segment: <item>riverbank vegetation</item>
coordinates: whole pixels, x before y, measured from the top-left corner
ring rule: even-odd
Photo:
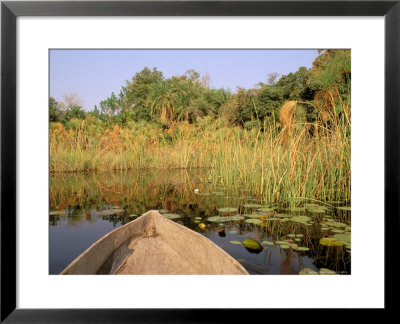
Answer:
[[[92,111],[86,113],[75,99],[61,104],[50,98],[50,171],[102,171],[150,169],[200,168],[208,170],[207,181],[226,187],[240,184],[249,188],[254,195],[261,196],[268,202],[290,201],[299,198],[309,198],[327,201],[350,201],[351,173],[350,165],[351,139],[350,97],[351,79],[350,50],[322,50],[310,69],[302,67],[297,71],[280,77],[274,73],[269,74],[266,84],[260,82],[254,89],[238,89],[234,92],[228,89],[215,89],[210,86],[210,77],[206,75],[202,77],[192,69],[183,75],[166,78],[156,69],[145,68],[124,85],[117,96],[113,93]]]

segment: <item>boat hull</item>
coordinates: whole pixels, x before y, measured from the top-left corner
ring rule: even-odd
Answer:
[[[164,217],[156,211],[152,210],[144,214],[133,221],[107,234],[101,238],[74,260],[61,274],[113,274],[168,275],[172,274],[181,275],[219,275],[248,274],[241,264],[206,237]]]

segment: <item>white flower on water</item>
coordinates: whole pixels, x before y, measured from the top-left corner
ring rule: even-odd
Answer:
[[[196,194],[198,194],[199,193],[199,189],[195,189],[194,192]]]

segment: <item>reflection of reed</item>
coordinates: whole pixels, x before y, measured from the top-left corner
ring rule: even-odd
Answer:
[[[88,174],[78,173],[67,173],[50,175],[50,205],[52,210],[61,210],[73,206],[85,209],[96,209],[106,204],[113,205],[122,205],[124,209],[131,209],[132,213],[140,210],[135,210],[136,206],[158,206],[161,199],[164,208],[172,211],[178,208],[176,201],[180,201],[180,205],[189,207],[192,202],[193,193],[192,190],[199,181],[199,174],[205,173],[202,171],[191,172],[187,170],[176,170],[172,171],[152,171],[130,172],[106,173],[92,173]]]

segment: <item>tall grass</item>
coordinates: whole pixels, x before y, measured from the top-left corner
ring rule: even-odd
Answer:
[[[109,130],[103,126],[82,121],[73,129],[67,130],[60,124],[52,124],[50,130],[50,171],[98,171],[119,170],[193,168],[203,168],[209,170],[208,179],[216,185],[246,187],[254,195],[261,197],[268,202],[273,203],[285,201],[295,204],[303,199],[315,199],[325,201],[350,200],[351,175],[350,162],[351,145],[349,116],[344,115],[340,118],[334,115],[328,125],[293,122],[294,124],[280,126],[264,124],[262,129],[246,129],[224,126],[223,120],[212,121],[205,119],[195,125],[184,123],[177,123],[165,130],[150,124],[138,124],[132,123],[123,128],[116,126]]]

